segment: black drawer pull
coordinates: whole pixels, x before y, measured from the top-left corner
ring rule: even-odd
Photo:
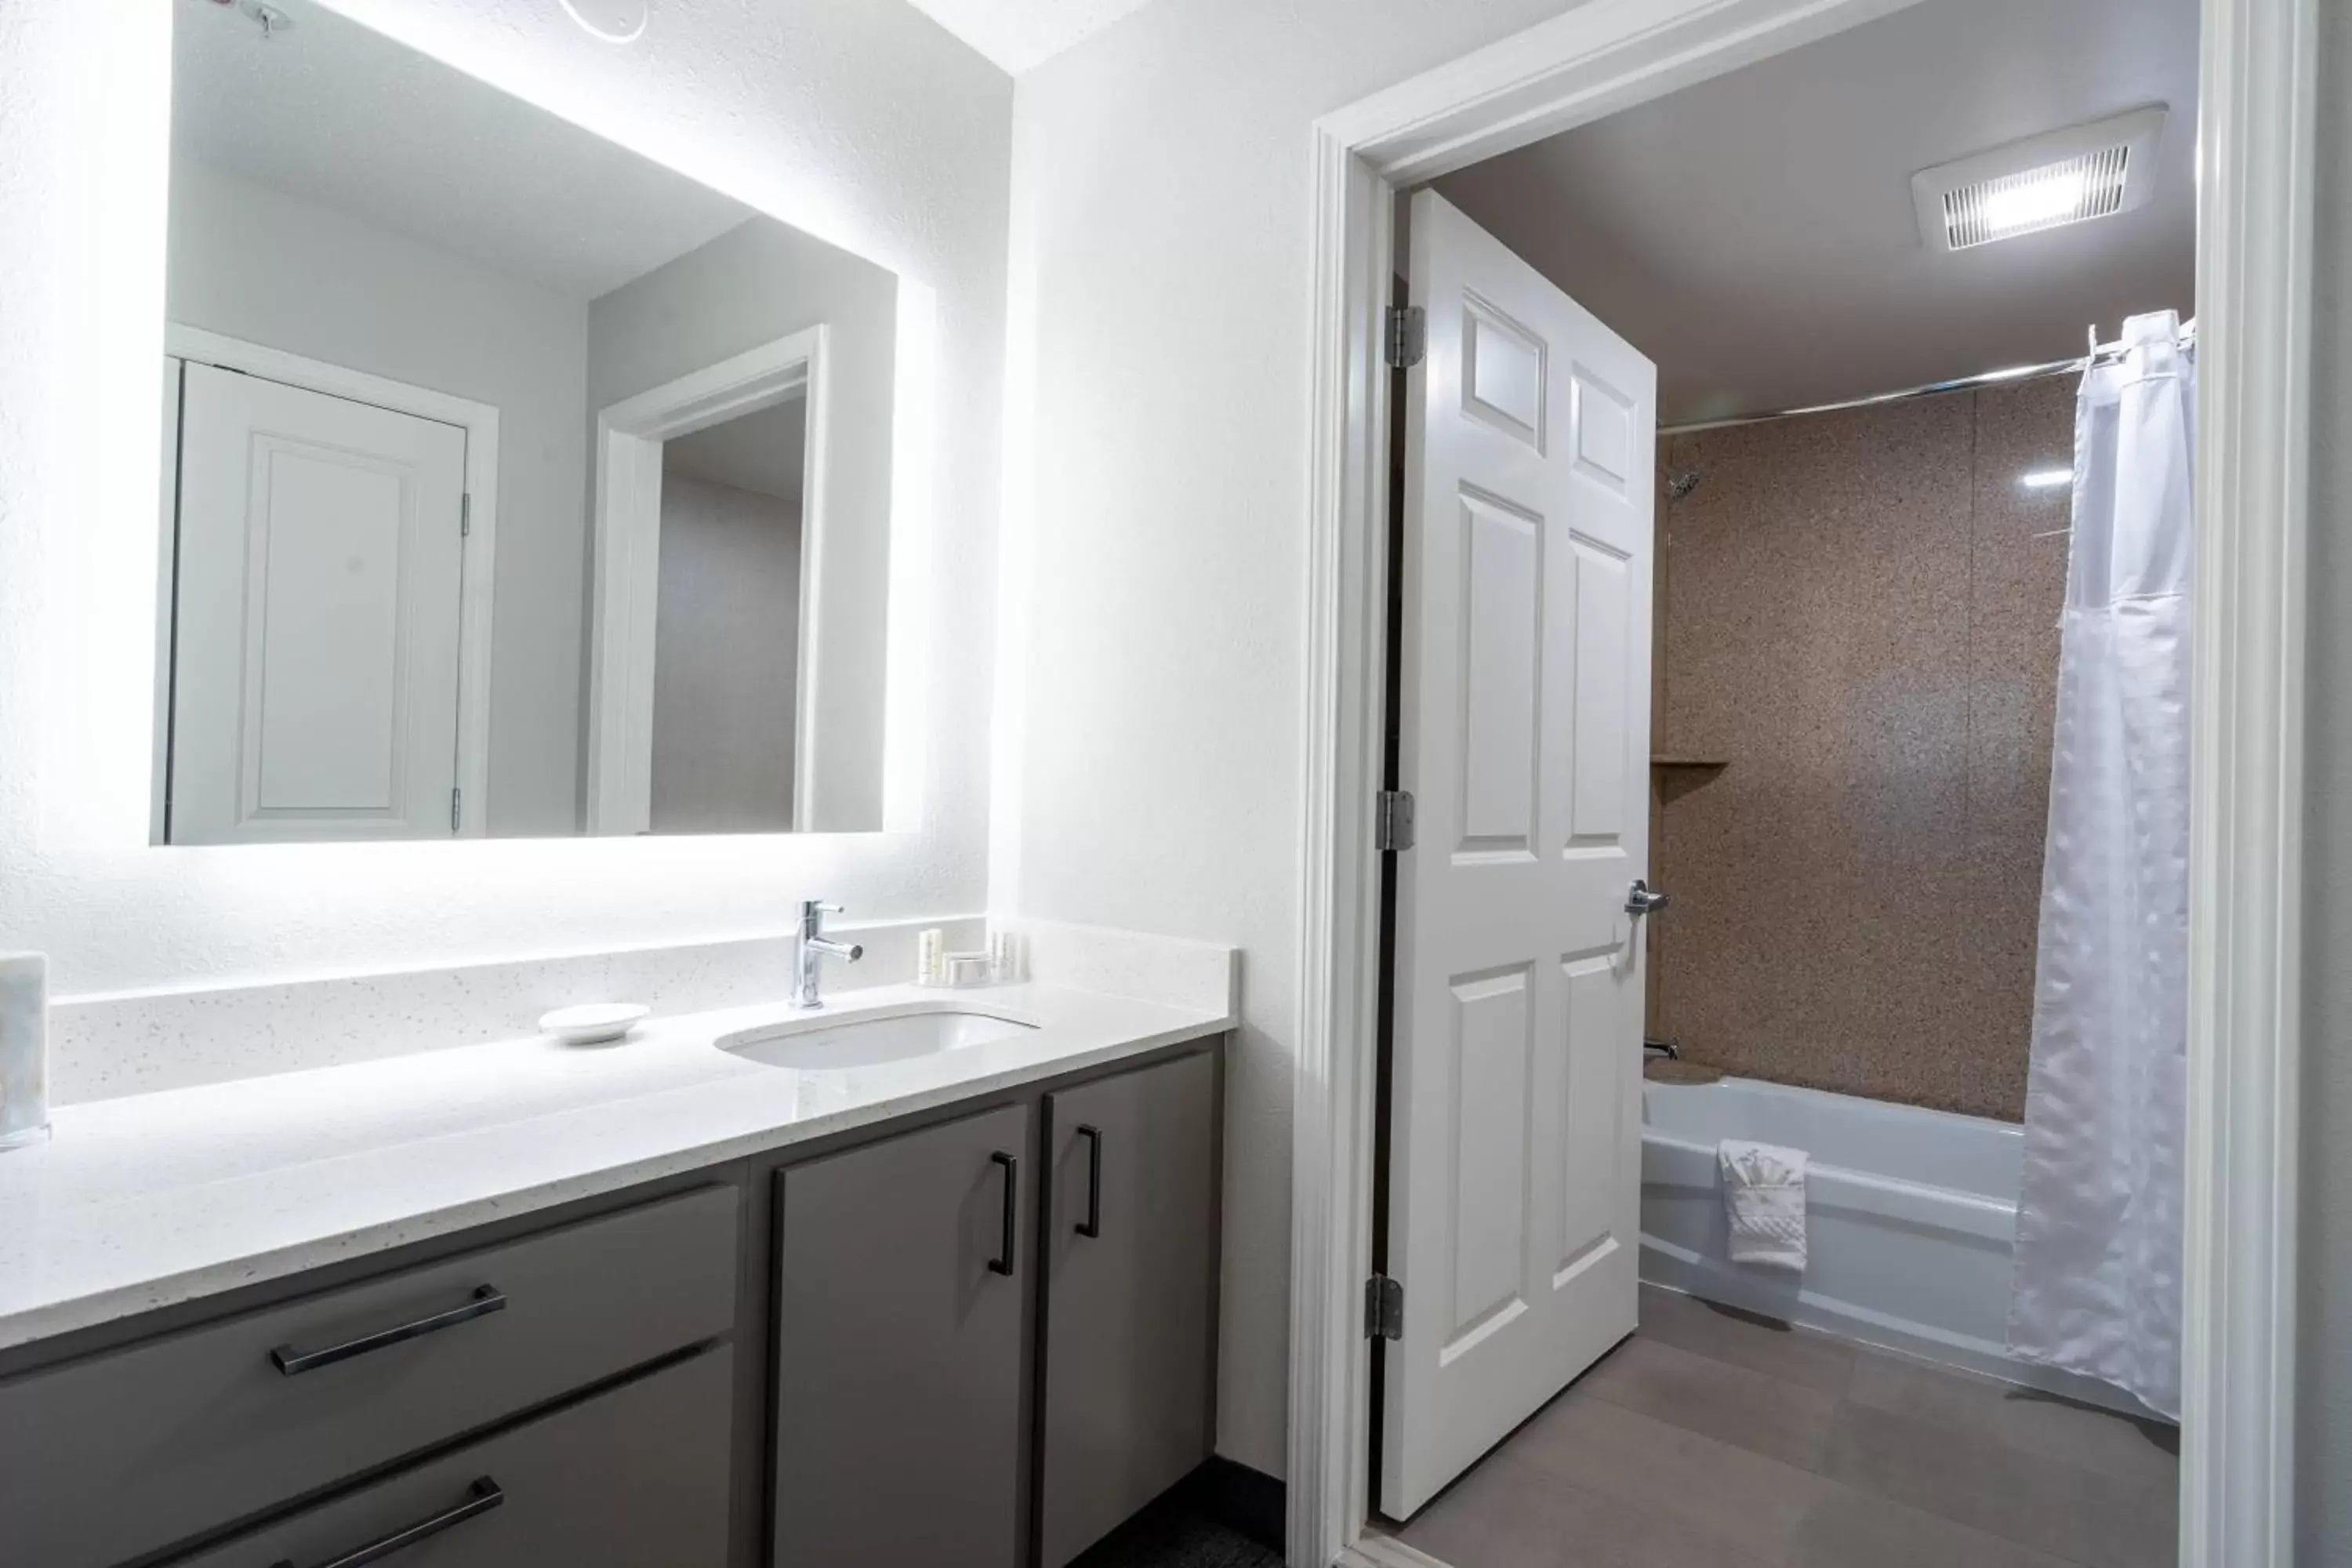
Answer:
[[[1017,1213],[1018,1160],[1014,1155],[996,1151],[991,1154],[991,1161],[1004,1171],[1000,1257],[990,1260],[988,1266],[992,1271],[1007,1276],[1013,1274],[1015,1262]]]
[[[1097,1126],[1082,1124],[1076,1129],[1077,1136],[1088,1139],[1087,1217],[1077,1223],[1075,1228],[1077,1235],[1088,1238],[1098,1238],[1101,1233],[1102,1204],[1102,1132]]]
[[[404,1528],[318,1565],[318,1568],[363,1568],[474,1517],[502,1505],[504,1492],[489,1476],[483,1476],[471,1482],[467,1500],[441,1513]],[[272,1568],[296,1568],[290,1558],[279,1560]]]
[[[289,1376],[337,1363],[503,1310],[507,1304],[506,1296],[490,1285],[478,1286],[467,1304],[341,1343],[310,1352],[299,1352],[290,1344],[281,1345],[269,1352],[271,1361],[282,1373]]]

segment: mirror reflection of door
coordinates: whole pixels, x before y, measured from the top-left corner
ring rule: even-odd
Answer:
[[[446,838],[458,832],[457,771],[466,431],[450,425],[201,363],[183,370],[176,496],[167,842],[187,844],[335,839]]]
[[[407,47],[326,5],[297,5],[300,24],[267,37],[233,5],[172,0],[172,153],[164,304],[166,357],[281,384],[252,427],[310,453],[271,457],[271,478],[221,458],[190,559],[202,582],[171,582],[181,411],[176,364],[161,416],[165,444],[150,836],[158,844],[401,837],[878,831],[883,828],[897,528],[923,520],[898,499],[902,301],[897,275]],[[413,455],[382,434],[405,415],[457,428],[471,529],[457,563],[450,539],[408,539],[405,506],[440,508],[451,487],[416,473],[395,501],[383,475]],[[781,466],[768,478],[726,469],[729,443]],[[248,521],[267,533],[268,562],[236,554]],[[298,505],[318,513],[295,532],[270,509]],[[665,529],[661,502],[671,468],[680,516]],[[233,556],[263,574],[249,584],[222,563]]]
[[[801,658],[806,398],[797,395],[663,444],[649,826],[656,834],[789,831],[794,827],[797,699]]]

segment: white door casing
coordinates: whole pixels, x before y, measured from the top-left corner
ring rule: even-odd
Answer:
[[[184,370],[179,473],[169,839],[177,844],[453,837],[453,791],[457,786],[467,431],[433,420],[193,362]]]
[[[168,797],[172,689],[171,673],[178,499],[177,494],[184,360],[174,353],[165,354],[160,427],[161,437],[158,533],[158,567],[155,588],[155,649],[151,742],[149,840],[159,846],[168,841],[165,804]]]
[[[828,499],[831,384],[827,327],[821,322],[600,409],[597,421],[594,509],[594,591],[592,626],[585,819],[590,836],[635,836],[650,832],[656,638],[658,608],[663,452],[666,442],[800,395],[806,405],[805,454],[801,501],[802,552],[794,710],[793,831],[816,828],[817,733],[814,714]]]
[[[1630,883],[1647,872],[1647,772],[1655,374],[1652,363],[1433,192],[1413,196],[1410,289],[1426,318],[1426,357],[1408,374],[1402,628],[1402,784],[1417,797],[1417,845],[1399,855],[1388,1270],[1406,1289],[1403,1335],[1385,1347],[1381,1512],[1404,1519],[1634,1327],[1638,1251],[1641,949],[1624,906]]]
[[[2284,1568],[2295,1549],[2296,1224],[2305,639],[2312,295],[2321,0],[2203,0],[2199,186],[2200,364],[2195,798],[2192,815],[2190,1068],[2180,1554],[2183,1568]],[[1393,202],[1397,192],[1911,4],[1909,0],[1622,0],[1571,9],[1337,109],[1316,121],[1307,576],[1308,646],[1304,712],[1307,789],[1296,1027],[1288,1557],[1300,1564],[1386,1561],[1391,1542],[1365,1535],[1368,1409],[1362,1289],[1370,1253],[1371,1014],[1377,995],[1379,878],[1370,826],[1383,709],[1388,373],[1380,362],[1380,311],[1389,300]]]

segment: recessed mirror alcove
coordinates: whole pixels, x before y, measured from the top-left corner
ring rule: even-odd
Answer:
[[[881,828],[901,304],[897,276],[312,4],[248,9],[184,0],[175,6],[152,837],[158,844],[875,830]]]

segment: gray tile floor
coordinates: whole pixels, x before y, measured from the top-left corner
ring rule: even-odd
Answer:
[[[2175,1562],[2177,1454],[2175,1431],[1643,1288],[1639,1330],[1402,1529],[1403,1541],[1458,1568],[2162,1568]]]

